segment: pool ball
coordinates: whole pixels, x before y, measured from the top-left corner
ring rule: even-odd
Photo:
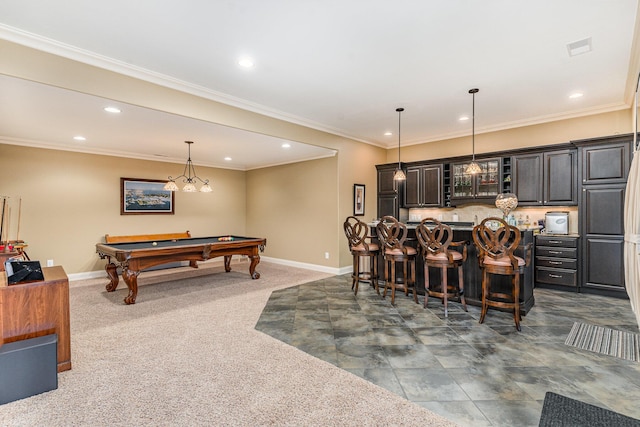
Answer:
[[[152,245],[153,246],[157,246],[157,242],[153,242]]]

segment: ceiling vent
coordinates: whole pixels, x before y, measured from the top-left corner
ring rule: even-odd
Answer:
[[[591,37],[584,39],[567,44],[568,51],[570,57],[590,52],[592,49],[592,42]]]

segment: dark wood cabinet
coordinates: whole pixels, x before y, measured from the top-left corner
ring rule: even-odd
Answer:
[[[543,166],[544,176],[543,183],[544,187],[543,192],[543,204],[548,206],[557,205],[577,205],[578,201],[578,177],[577,150],[573,149],[563,150],[547,152],[543,153]]]
[[[450,163],[450,168],[452,192],[451,195],[451,205],[455,206],[459,204],[470,203],[486,203],[493,204],[496,196],[502,192],[502,181],[501,158],[490,158],[486,159],[478,159],[477,162],[480,166],[482,172],[475,175],[470,175],[465,172],[470,162],[471,161]]]
[[[405,220],[408,215],[408,211],[402,208],[403,204],[404,188],[404,181],[395,181],[393,177],[398,166],[398,163],[391,164],[377,165],[377,186],[378,190],[377,197],[377,217],[380,218],[384,216],[389,215],[401,220]],[[404,170],[404,165],[400,165],[402,166]]]
[[[415,207],[443,207],[443,164],[433,164],[431,165],[408,165],[406,171],[407,178],[405,183],[404,206],[408,208]]]
[[[513,179],[512,188],[518,198],[520,206],[532,206],[537,205],[554,206],[560,206],[576,205],[578,201],[577,180],[578,176],[577,167],[577,151],[572,149],[539,153],[533,153],[513,156]]]
[[[518,198],[518,205],[522,206],[531,205],[543,205],[543,153],[534,153],[532,154],[512,156],[512,191]]]
[[[581,141],[577,142],[581,164],[581,190],[579,196],[580,233],[582,237],[581,252],[581,291],[590,291],[626,297],[624,270],[624,204],[627,178],[631,160],[631,136]]]
[[[69,290],[68,277],[61,266],[42,267],[44,281],[33,282],[4,286],[0,285],[0,346],[6,343],[48,335],[53,333],[57,334],[57,371],[61,372],[71,369],[70,332],[69,297]],[[7,273],[1,272],[0,276]]]
[[[578,237],[542,235],[536,236],[535,261],[535,276],[536,286],[545,287],[561,287],[573,290],[578,292]]]
[[[629,141],[620,141],[607,144],[606,143],[593,146],[587,146],[581,147],[582,171],[582,185],[626,183],[631,160],[631,149]]]

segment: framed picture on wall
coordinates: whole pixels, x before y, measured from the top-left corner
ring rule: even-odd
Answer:
[[[174,214],[175,198],[174,192],[163,189],[167,181],[147,179],[127,178],[120,178],[121,186],[120,215],[127,215],[152,214]]]
[[[365,185],[359,184],[354,184],[354,196],[353,201],[354,207],[354,216],[363,216],[365,213]]]

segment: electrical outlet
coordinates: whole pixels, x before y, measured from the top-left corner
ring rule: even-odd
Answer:
[[[54,260],[52,259],[48,259],[47,262],[47,267],[51,267],[54,266]]]
[[[325,259],[329,259],[329,252],[325,252]]]

